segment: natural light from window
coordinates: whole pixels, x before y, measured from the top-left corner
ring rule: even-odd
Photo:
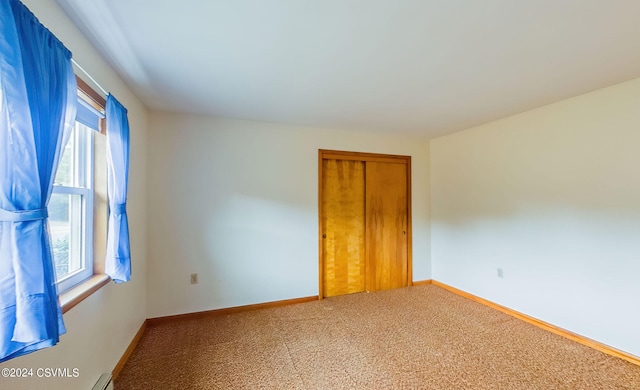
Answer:
[[[59,291],[63,291],[91,276],[93,272],[93,186],[93,130],[80,123],[76,122],[68,142],[64,148],[54,183],[53,192],[48,206],[51,240],[54,257],[54,267]]]

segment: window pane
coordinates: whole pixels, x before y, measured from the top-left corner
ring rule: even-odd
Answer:
[[[72,131],[68,142],[62,151],[62,157],[59,164],[54,183],[55,185],[74,186],[73,179],[75,175],[74,164],[75,150],[76,126]]]
[[[62,280],[67,276],[83,269],[82,254],[82,195],[75,194],[53,193],[48,208],[51,233],[51,239],[54,256],[54,265],[57,281]]]
[[[78,122],[76,122],[73,132],[73,138],[75,142],[74,151],[74,186],[87,188],[90,185],[89,178],[90,163],[92,159],[90,154],[92,139],[91,135],[93,132],[90,128]]]

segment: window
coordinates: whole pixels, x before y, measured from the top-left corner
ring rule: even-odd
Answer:
[[[93,275],[93,244],[92,240],[93,210],[93,131],[81,123],[77,121],[68,142],[63,151],[54,183],[53,191],[48,208],[49,214],[49,222],[54,258],[54,267],[59,290],[62,291]]]
[[[51,198],[48,205],[50,234],[54,258],[54,267],[59,293],[64,291],[94,275],[94,167],[95,163],[94,142],[102,114],[79,97],[78,112],[75,124],[68,141],[62,150],[62,155],[55,178]]]

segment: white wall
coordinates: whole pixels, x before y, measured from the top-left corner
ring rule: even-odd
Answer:
[[[248,121],[224,120],[199,116],[152,112],[150,116],[149,173],[149,258],[148,279],[149,317],[162,316],[318,295],[318,149],[327,149],[412,155],[413,223],[413,258],[414,280],[430,279],[428,187],[428,142],[417,139],[307,128]],[[199,285],[190,285],[190,273],[199,273]]]
[[[47,27],[72,51],[76,60],[104,87],[111,91],[128,109],[131,131],[131,154],[130,187],[128,204],[133,264],[132,282],[118,285],[109,284],[63,315],[67,330],[57,346],[0,364],[0,368],[11,367],[33,368],[35,373],[36,368],[78,368],[80,376],[76,378],[54,379],[9,379],[0,377],[0,389],[43,389],[56,390],[90,389],[102,373],[111,371],[146,318],[146,185],[145,181],[146,163],[147,112],[140,102],[99,56],[54,1],[22,0]]]
[[[433,278],[437,280],[640,357],[640,128],[640,78],[511,117],[431,141],[432,247]],[[497,267],[504,268],[504,279],[497,277]]]

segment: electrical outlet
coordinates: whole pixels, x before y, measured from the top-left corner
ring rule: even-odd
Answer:
[[[190,275],[190,283],[193,284],[198,284],[198,274],[196,273]]]
[[[497,274],[498,278],[504,278],[504,273],[502,268],[497,268]]]

